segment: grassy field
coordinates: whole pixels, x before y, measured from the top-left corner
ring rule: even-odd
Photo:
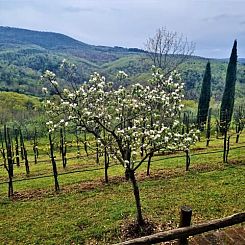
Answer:
[[[123,167],[114,164],[109,170],[110,183],[105,185],[103,181],[103,163],[96,165],[95,157],[69,160],[67,169],[63,170],[61,161],[57,161],[58,166],[59,178],[61,190],[57,195],[53,190],[53,176],[43,178],[14,182],[15,197],[9,201],[7,197],[7,184],[0,184],[0,244],[110,244],[121,240],[121,226],[135,218],[135,207],[131,184],[125,181]],[[177,227],[179,218],[179,206],[188,205],[193,208],[193,223],[219,218],[245,210],[245,182],[244,178],[245,148],[237,148],[245,145],[245,138],[243,134],[238,145],[234,143],[235,137],[231,141],[231,150],[229,156],[229,161],[226,165],[222,163],[222,152],[204,154],[222,149],[222,139],[210,141],[210,146],[207,150],[204,141],[199,142],[191,151],[191,164],[189,172],[185,172],[185,159],[183,153],[172,155],[160,155],[153,158],[150,177],[145,176],[146,164],[143,164],[137,172],[144,216],[161,225],[162,230]],[[32,161],[30,167],[31,173],[29,178],[52,175],[50,162],[34,164]],[[26,178],[23,163],[20,168],[15,168],[15,180]],[[0,168],[0,183],[7,180],[6,169]],[[75,170],[80,172],[75,173],[68,173]],[[88,171],[95,168],[99,170]]]

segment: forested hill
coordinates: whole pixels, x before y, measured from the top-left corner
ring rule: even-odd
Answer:
[[[31,45],[32,46],[34,45],[40,48],[50,51],[54,51],[73,55],[81,58],[85,58],[88,60],[99,64],[113,60],[136,51],[137,52],[142,51],[138,49],[128,49],[120,47],[116,47],[96,46],[87,44],[74,39],[65,35],[59,33],[47,32],[35,31],[17,28],[7,27],[0,27],[0,44],[6,47],[10,47],[23,45],[27,46]]]
[[[39,82],[41,74],[47,69],[57,72],[61,62],[65,58],[71,62],[76,64],[80,73],[81,80],[87,79],[92,72],[97,71],[101,71],[100,67],[104,64],[115,61],[126,56],[134,56],[135,54],[142,53],[142,50],[132,48],[130,49],[119,47],[93,46],[76,40],[65,35],[57,33],[34,31],[23,29],[8,27],[0,27],[0,90],[5,91],[11,91],[34,94],[36,95],[40,93],[41,84]]]
[[[245,64],[245,58],[240,58],[238,59],[241,64]]]
[[[59,72],[59,66],[64,58],[70,62],[76,64],[79,78],[81,82],[88,79],[89,75],[95,71],[99,72],[106,76],[109,80],[115,80],[115,73],[119,70],[123,70],[129,74],[129,78],[128,83],[140,82],[145,81],[149,78],[151,63],[146,53],[142,50],[135,48],[96,46],[84,43],[62,34],[57,33],[34,31],[16,28],[6,27],[0,27],[0,91],[13,91],[21,93],[36,95],[40,95],[42,85],[40,81],[41,74],[47,69],[54,71],[59,76],[63,77]],[[199,92],[203,74],[207,59],[199,57],[192,57],[189,61],[180,67],[179,71],[186,85],[186,96],[190,99],[197,99]],[[220,100],[223,92],[227,62],[226,60],[211,60],[211,66],[213,78],[213,96],[216,100]],[[237,98],[241,98],[245,96],[245,64],[239,64],[238,69]]]
[[[49,32],[34,31],[30,30],[16,28],[6,27],[0,27],[0,43],[11,44],[16,44],[37,45],[44,48],[53,50],[68,49],[68,48],[75,49],[89,48],[91,46],[90,45],[83,43],[62,34]]]

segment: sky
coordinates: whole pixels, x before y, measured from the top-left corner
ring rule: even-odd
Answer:
[[[144,48],[147,39],[153,36],[158,28],[163,27],[170,31],[174,31],[187,37],[188,40],[195,43],[195,55],[213,58],[222,58],[229,57],[234,39],[238,40],[238,57],[245,57],[245,0],[0,0],[0,26],[8,26],[43,31],[48,31],[62,33],[89,44],[100,45]]]

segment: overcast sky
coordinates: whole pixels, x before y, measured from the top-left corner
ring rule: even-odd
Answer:
[[[146,39],[154,34],[157,28],[161,27],[165,27],[169,30],[184,34],[189,40],[196,43],[196,47],[195,54],[200,56],[221,58],[230,56],[230,54],[234,39],[238,39],[238,53],[239,57],[245,57],[245,0],[0,0],[0,25],[36,30],[57,32],[65,34],[87,43],[91,44],[113,46],[134,47],[143,48]]]

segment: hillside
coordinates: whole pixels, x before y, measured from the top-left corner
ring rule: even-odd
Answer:
[[[56,33],[46,32],[34,31],[23,29],[7,27],[0,27],[0,41],[1,43],[16,44],[32,44],[37,45],[44,48],[56,50],[72,48],[71,49],[89,48],[89,45],[86,44],[78,41],[62,34]]]
[[[245,64],[245,58],[240,58],[238,59],[241,64]]]
[[[32,45],[32,49],[37,49],[36,48],[48,51],[52,51],[64,54],[74,55],[75,57],[84,58],[88,60],[99,64],[117,59],[118,58],[131,53],[135,49],[128,49],[120,47],[115,47],[97,46],[91,45],[84,43],[62,34],[58,33],[35,31],[30,30],[8,27],[0,27],[0,43],[2,47],[7,48],[19,47],[28,46]]]
[[[64,78],[64,74],[60,74],[59,67],[63,59],[66,59],[77,66],[77,74],[80,82],[87,80],[92,72],[97,71],[103,74],[110,80],[115,80],[115,73],[119,70],[123,70],[129,74],[128,84],[139,82],[146,81],[150,74],[151,63],[146,54],[141,50],[133,48],[129,49],[118,47],[110,47],[90,45],[76,40],[65,35],[57,33],[34,31],[22,29],[6,27],[0,27],[0,91],[9,91],[40,96],[42,85],[40,78],[41,74],[47,69],[54,71],[60,78]],[[178,69],[186,85],[186,97],[190,99],[197,99],[199,92],[203,74],[207,59],[200,57],[191,57],[188,62],[183,65]],[[227,64],[227,60],[211,60],[211,64],[213,79],[213,98],[220,101],[223,91]],[[241,63],[238,67],[237,98],[242,98],[245,94],[245,68],[244,59],[240,59]]]
[[[26,122],[24,121],[27,119],[32,118],[32,119],[36,116],[38,116],[41,109],[41,104],[39,99],[35,97],[17,93],[13,92],[0,92],[0,125],[2,125],[10,121]]]
[[[0,91],[12,91],[29,94],[40,95],[42,85],[40,83],[40,75],[47,69],[51,70],[57,73],[62,60],[65,58],[71,62],[76,64],[82,81],[88,78],[93,71],[100,71],[100,66],[105,63],[111,62],[125,56],[131,56],[141,50],[135,49],[129,49],[118,47],[95,46],[83,43],[67,36],[57,33],[44,32],[34,31],[16,28],[4,27],[0,27]]]

